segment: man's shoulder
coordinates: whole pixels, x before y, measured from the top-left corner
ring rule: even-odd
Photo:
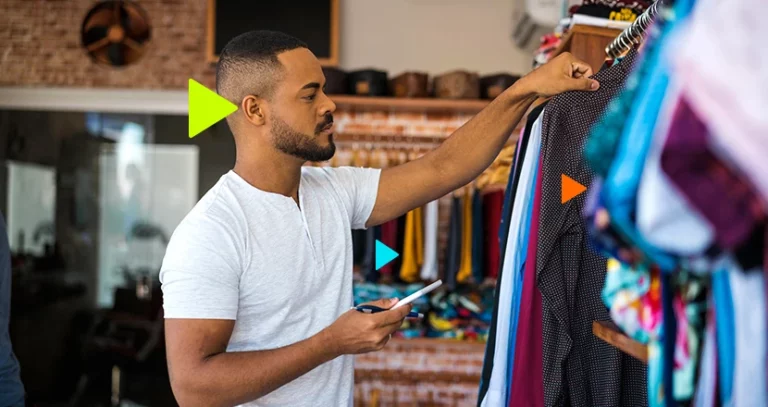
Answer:
[[[370,182],[374,182],[378,180],[377,176],[381,170],[376,168],[356,167],[349,166],[333,167],[302,167],[302,180],[308,180],[315,184],[323,186],[329,186],[334,188],[347,187],[351,184],[356,184]]]
[[[208,191],[202,197],[180,223],[177,229],[181,229],[186,233],[196,234],[205,233],[224,232],[229,233],[236,232],[246,219],[241,203],[226,174]]]

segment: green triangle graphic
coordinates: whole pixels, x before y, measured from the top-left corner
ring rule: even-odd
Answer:
[[[194,137],[214,124],[236,111],[238,107],[234,104],[215,93],[193,79],[189,79],[188,84],[188,127],[189,139]]]

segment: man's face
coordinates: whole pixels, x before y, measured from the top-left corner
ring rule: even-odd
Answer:
[[[303,160],[316,162],[329,160],[335,154],[335,146],[333,142],[333,112],[336,106],[323,91],[325,80],[320,63],[310,51],[302,48],[282,53],[278,57],[285,69],[283,80],[276,87],[272,102],[273,106],[270,125],[273,145],[279,150]]]

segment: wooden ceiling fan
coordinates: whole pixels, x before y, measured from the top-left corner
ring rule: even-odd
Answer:
[[[150,26],[146,12],[134,2],[119,0],[101,1],[93,7],[84,18],[81,30],[82,45],[93,60],[98,63],[117,67],[124,66],[137,62],[144,55],[146,46],[150,38]]]

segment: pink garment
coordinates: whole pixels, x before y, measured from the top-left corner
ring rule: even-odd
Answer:
[[[712,134],[710,143],[721,159],[730,163],[748,176],[759,191],[764,201],[768,202],[768,148],[768,115],[765,110],[768,105],[768,44],[764,39],[765,16],[768,12],[768,2],[764,0],[697,0],[690,22],[675,42],[680,45],[669,53],[676,79],[681,82],[683,90],[699,117],[705,118]]]
[[[524,270],[523,283],[518,324],[509,406],[526,406],[535,407],[544,406],[543,370],[542,309],[542,298],[536,280],[536,261],[541,201],[542,177],[542,167],[540,159],[534,199],[526,261]]]

